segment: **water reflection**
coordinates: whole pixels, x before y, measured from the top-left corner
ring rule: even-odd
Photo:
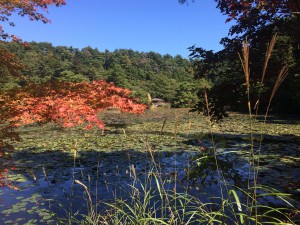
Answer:
[[[224,185],[225,180],[230,185],[246,186],[249,175],[249,136],[245,135],[221,134],[214,134],[216,152],[218,161],[218,169],[216,166],[214,153],[210,135],[198,132],[192,133],[179,133],[175,139],[174,134],[170,131],[159,132],[146,129],[142,130],[130,130],[130,128],[117,125],[110,127],[111,131],[103,142],[92,136],[82,140],[91,145],[77,151],[70,151],[72,143],[69,139],[60,142],[50,150],[46,150],[45,146],[27,147],[17,151],[14,155],[14,161],[18,166],[16,171],[10,171],[9,176],[21,191],[17,191],[7,188],[0,189],[0,214],[0,223],[23,224],[29,221],[30,224],[39,224],[44,223],[55,224],[55,216],[66,217],[69,212],[80,214],[86,212],[86,201],[87,197],[82,186],[74,181],[79,179],[91,192],[94,201],[108,201],[117,195],[126,197],[129,186],[137,177],[142,183],[148,178],[152,167],[158,167],[156,171],[151,170],[166,180],[165,187],[172,191],[176,186],[178,192],[187,191],[192,195],[201,197],[204,201],[209,197],[219,195],[220,185]],[[272,186],[299,196],[299,177],[300,171],[297,163],[299,158],[299,143],[290,137],[268,135],[264,137],[261,153],[258,183]],[[253,147],[257,149],[260,145],[260,135],[256,135]],[[146,134],[152,150],[151,154],[146,150],[145,139]],[[58,139],[62,134],[56,134],[51,136]],[[127,128],[126,133],[118,130]],[[156,182],[151,183],[155,189]],[[161,130],[161,126],[158,126],[157,130]],[[252,173],[249,180],[253,180]],[[152,162],[154,154],[155,163]],[[78,142],[82,141],[78,136]]]

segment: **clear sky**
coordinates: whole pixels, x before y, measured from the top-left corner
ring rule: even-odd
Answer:
[[[16,17],[10,18],[15,22],[16,27],[6,28],[7,31],[20,37],[25,41],[50,42],[55,46],[61,45],[82,48],[88,46],[104,51],[106,49],[113,51],[120,48],[141,51],[154,51],[163,54],[170,54],[174,56],[178,54],[188,58],[189,53],[187,48],[193,45],[216,51],[223,49],[219,42],[221,38],[227,36],[230,25],[225,23],[226,17],[222,15],[216,7],[216,3],[212,0],[197,0],[193,3],[182,5],[178,3],[178,0],[67,0],[67,5],[59,8],[51,7],[48,16],[52,22],[51,24],[44,24],[41,22],[33,22],[28,20],[28,18]]]

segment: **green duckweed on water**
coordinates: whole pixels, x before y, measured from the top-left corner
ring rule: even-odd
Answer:
[[[249,122],[247,115],[231,113],[220,125],[214,124],[211,131],[208,119],[196,113],[188,113],[188,109],[157,109],[153,111],[148,111],[143,115],[132,115],[120,113],[105,112],[101,114],[106,125],[104,131],[94,129],[87,131],[80,127],[65,130],[52,124],[41,126],[27,126],[19,129],[23,141],[15,144],[15,150],[12,155],[16,170],[10,172],[9,179],[19,188],[19,192],[5,187],[0,190],[0,223],[7,224],[55,224],[56,218],[65,216],[71,211],[75,213],[84,209],[83,190],[78,184],[74,184],[75,179],[82,180],[93,190],[97,191],[97,199],[112,199],[111,193],[120,185],[128,184],[132,181],[131,166],[134,166],[137,176],[143,177],[151,167],[152,153],[164,176],[171,178],[175,168],[181,183],[188,185],[196,190],[202,185],[207,188],[212,185],[215,169],[209,162],[197,161],[201,152],[201,147],[207,151],[213,148],[211,136],[212,131],[216,150],[221,156],[222,168],[228,175],[227,180],[231,177],[238,177],[240,182],[244,182],[247,178],[248,154],[251,147]],[[300,142],[300,118],[272,116],[268,122],[263,126],[263,119],[258,116],[253,127],[253,149],[260,149],[259,182],[292,194],[295,200],[299,200],[300,180],[299,176]],[[187,172],[192,179],[188,181]]]

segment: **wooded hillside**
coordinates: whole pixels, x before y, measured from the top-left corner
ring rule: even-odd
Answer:
[[[86,47],[80,50],[76,48],[63,46],[54,47],[49,43],[39,43],[33,42],[22,45],[14,42],[6,43],[2,43],[2,47],[7,48],[10,52],[15,54],[20,61],[26,67],[19,73],[23,76],[18,77],[12,76],[8,70],[2,72],[6,79],[2,79],[1,84],[1,89],[5,90],[24,85],[27,81],[33,81],[39,83],[58,80],[76,82],[97,80],[102,79],[109,82],[113,82],[118,86],[127,88],[133,91],[134,95],[143,101],[147,101],[147,92],[153,97],[161,98],[177,107],[193,106],[197,101],[195,81],[191,72],[191,62],[178,55],[174,57],[153,52],[139,52],[131,50],[120,49],[112,52],[109,51],[101,52],[97,49]],[[176,97],[180,97],[180,100]]]

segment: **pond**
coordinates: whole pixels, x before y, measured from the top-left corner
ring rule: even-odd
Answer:
[[[271,117],[268,123],[264,126],[259,116],[255,122],[253,128],[253,144],[250,139],[250,129],[247,115],[231,113],[229,118],[225,119],[221,125],[213,125],[211,130],[208,119],[195,113],[188,113],[188,109],[156,109],[152,111],[148,111],[143,115],[131,115],[112,112],[106,112],[101,115],[107,125],[104,131],[95,130],[87,131],[81,128],[76,128],[65,130],[50,124],[41,127],[35,126],[30,126],[19,129],[23,141],[14,145],[16,149],[13,153],[13,160],[16,169],[10,172],[9,177],[18,188],[18,191],[5,187],[0,190],[0,224],[56,224],[57,218],[68,218],[69,214],[76,214],[86,213],[87,197],[84,186],[76,183],[76,179],[85,184],[92,194],[93,201],[110,201],[116,196],[126,195],[129,186],[136,178],[142,182],[149,176],[149,172],[155,167],[171,191],[175,186],[178,192],[188,190],[192,195],[199,196],[205,194],[206,198],[218,194],[220,181],[219,170],[223,171],[225,181],[233,185],[246,185],[249,177],[249,153],[252,147],[256,156],[260,152],[258,183],[270,186],[291,194],[294,200],[293,204],[299,204],[300,184],[300,170],[299,166],[300,150],[300,129],[299,118],[294,117],[283,119],[275,116]],[[218,157],[218,169],[213,157],[202,157],[207,155],[211,156],[214,148]],[[261,129],[263,125],[264,131],[262,135]]]

